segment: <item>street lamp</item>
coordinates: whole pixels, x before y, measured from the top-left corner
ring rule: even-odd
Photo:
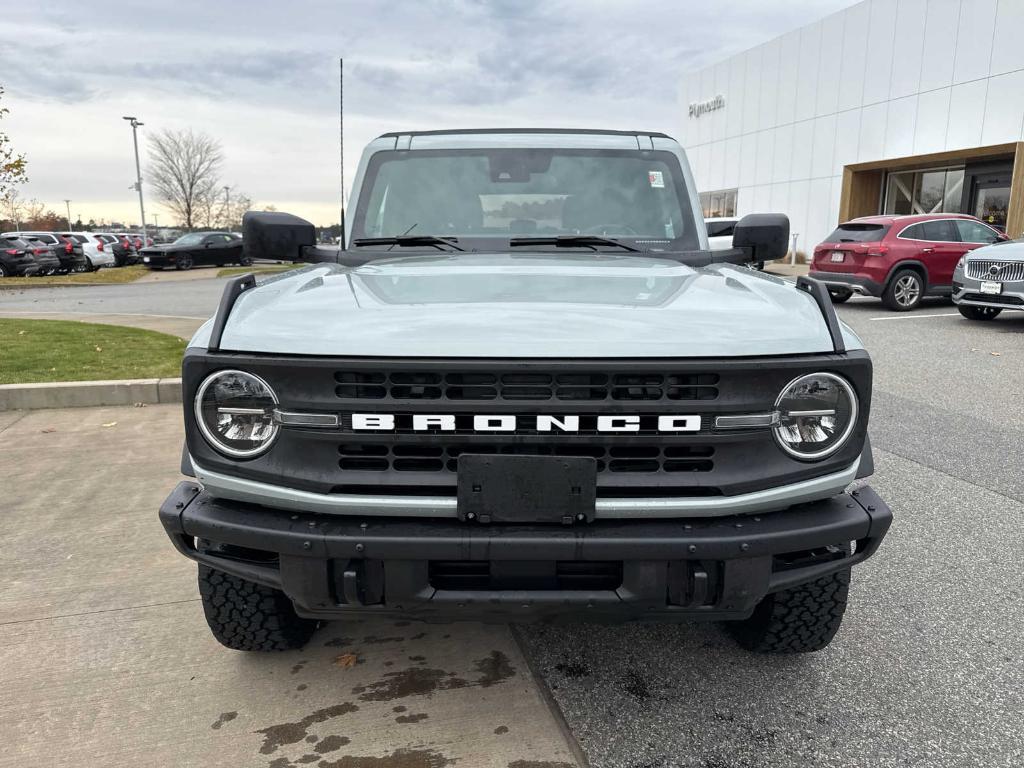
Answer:
[[[230,212],[230,186],[224,186],[223,188],[225,192],[226,197],[225,208],[225,227],[230,230],[231,229]]]
[[[71,199],[63,199],[66,204],[67,212],[67,223],[69,231],[73,231],[71,223],[70,214],[70,205]]]
[[[138,121],[136,117],[132,116],[123,116],[123,119],[129,121],[132,127],[136,169],[137,171],[137,180],[134,186],[138,193],[140,209],[140,217],[144,244],[148,242],[145,220],[142,185],[141,171],[139,157],[137,138],[137,128],[145,124]]]

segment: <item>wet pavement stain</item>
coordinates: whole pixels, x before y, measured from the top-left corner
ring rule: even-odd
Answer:
[[[315,734],[311,734],[305,737],[305,741],[308,743],[314,744],[319,741],[319,737]]]
[[[346,647],[355,642],[354,638],[346,637],[339,637],[330,640],[324,643],[324,647]]]
[[[321,755],[335,751],[350,743],[350,739],[344,736],[328,735],[321,740],[315,747],[315,751]]]
[[[518,760],[509,763],[507,768],[576,768],[572,764],[560,761],[544,761],[522,760]]]
[[[506,725],[501,725],[494,729],[494,734],[499,735],[503,735],[509,733],[509,729]]]
[[[424,631],[410,637],[409,640],[414,641],[420,640],[427,636],[427,632]]]
[[[486,658],[476,661],[475,666],[482,676],[475,682],[482,687],[489,687],[515,676],[516,672],[506,655],[500,651],[495,650]]]
[[[227,712],[221,713],[216,721],[211,724],[211,729],[218,730],[225,724],[236,719],[238,715],[237,711]]]
[[[418,714],[402,715],[396,718],[395,717],[396,722],[402,724],[412,724],[420,722],[428,718],[427,713],[416,713]]]
[[[393,712],[398,713],[402,713],[407,711],[407,707],[400,705],[393,707]]]
[[[295,762],[299,764],[309,764],[314,763],[321,759],[321,755],[313,753],[309,753],[297,759]]]
[[[262,735],[264,740],[260,750],[261,754],[272,754],[281,746],[298,743],[307,737],[307,730],[312,725],[353,712],[358,711],[359,707],[348,702],[317,710],[298,721],[270,726],[254,732]]]
[[[292,768],[292,762],[286,758],[280,757],[282,758],[276,758],[269,763],[268,764],[267,768]]]
[[[363,638],[363,644],[377,644],[398,642],[402,642],[406,640],[406,637],[394,636],[385,636],[381,637],[373,635]]]
[[[451,678],[444,670],[416,667],[401,671],[385,673],[381,680],[353,688],[353,692],[363,701],[389,701],[415,695],[430,695],[439,690],[447,690],[466,687],[468,684],[466,680],[459,678]]]
[[[298,685],[295,690],[300,692],[306,690],[308,687],[308,685],[304,683]]]
[[[564,676],[569,679],[577,679],[589,676],[592,672],[588,664],[585,662],[561,663],[555,664],[554,668]]]
[[[318,768],[442,768],[454,764],[455,760],[433,750],[413,749],[399,749],[386,756],[376,757],[345,756],[333,761],[322,761],[318,764]]]
[[[290,670],[290,674],[294,675],[299,673],[308,662],[307,660],[302,660],[295,664]]]

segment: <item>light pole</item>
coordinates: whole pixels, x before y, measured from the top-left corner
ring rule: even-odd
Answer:
[[[223,188],[225,192],[226,197],[225,208],[225,227],[230,230],[231,229],[230,214],[230,186],[224,186]]]
[[[158,214],[153,214],[154,225],[155,229],[158,229]]]
[[[66,204],[67,212],[67,222],[69,231],[73,231],[70,216],[70,205],[71,199],[63,199]]]
[[[143,197],[141,173],[137,139],[137,127],[144,125],[133,116],[123,116],[123,119],[129,121],[132,127],[136,169],[137,171],[137,180],[134,188],[138,191],[140,210],[140,217],[142,229],[143,241],[145,245],[148,241],[145,219]]]

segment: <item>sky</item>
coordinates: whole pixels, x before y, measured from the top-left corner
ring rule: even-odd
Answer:
[[[29,182],[20,191],[62,213],[70,197],[72,218],[139,222],[131,130],[122,115],[138,116],[145,189],[147,132],[164,128],[202,131],[221,142],[225,158],[222,181],[251,196],[257,208],[271,204],[325,226],[339,219],[338,58],[345,58],[345,177],[349,187],[363,147],[374,137],[388,131],[470,127],[578,127],[677,132],[685,115],[678,91],[683,74],[752,47],[850,5],[852,0],[733,0],[728,3],[687,0],[610,1],[606,0],[302,0],[148,3],[129,0],[74,2],[0,0],[5,42],[0,48],[0,83],[7,91],[2,104],[11,110],[0,125],[28,161]],[[147,223],[172,224],[170,215],[147,193]]]

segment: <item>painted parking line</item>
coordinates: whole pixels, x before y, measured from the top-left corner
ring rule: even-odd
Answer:
[[[951,313],[944,313],[921,315],[905,315],[883,316],[872,317],[867,319],[874,321],[895,320],[920,319],[939,317],[951,317],[960,316],[960,312],[955,312]]]

